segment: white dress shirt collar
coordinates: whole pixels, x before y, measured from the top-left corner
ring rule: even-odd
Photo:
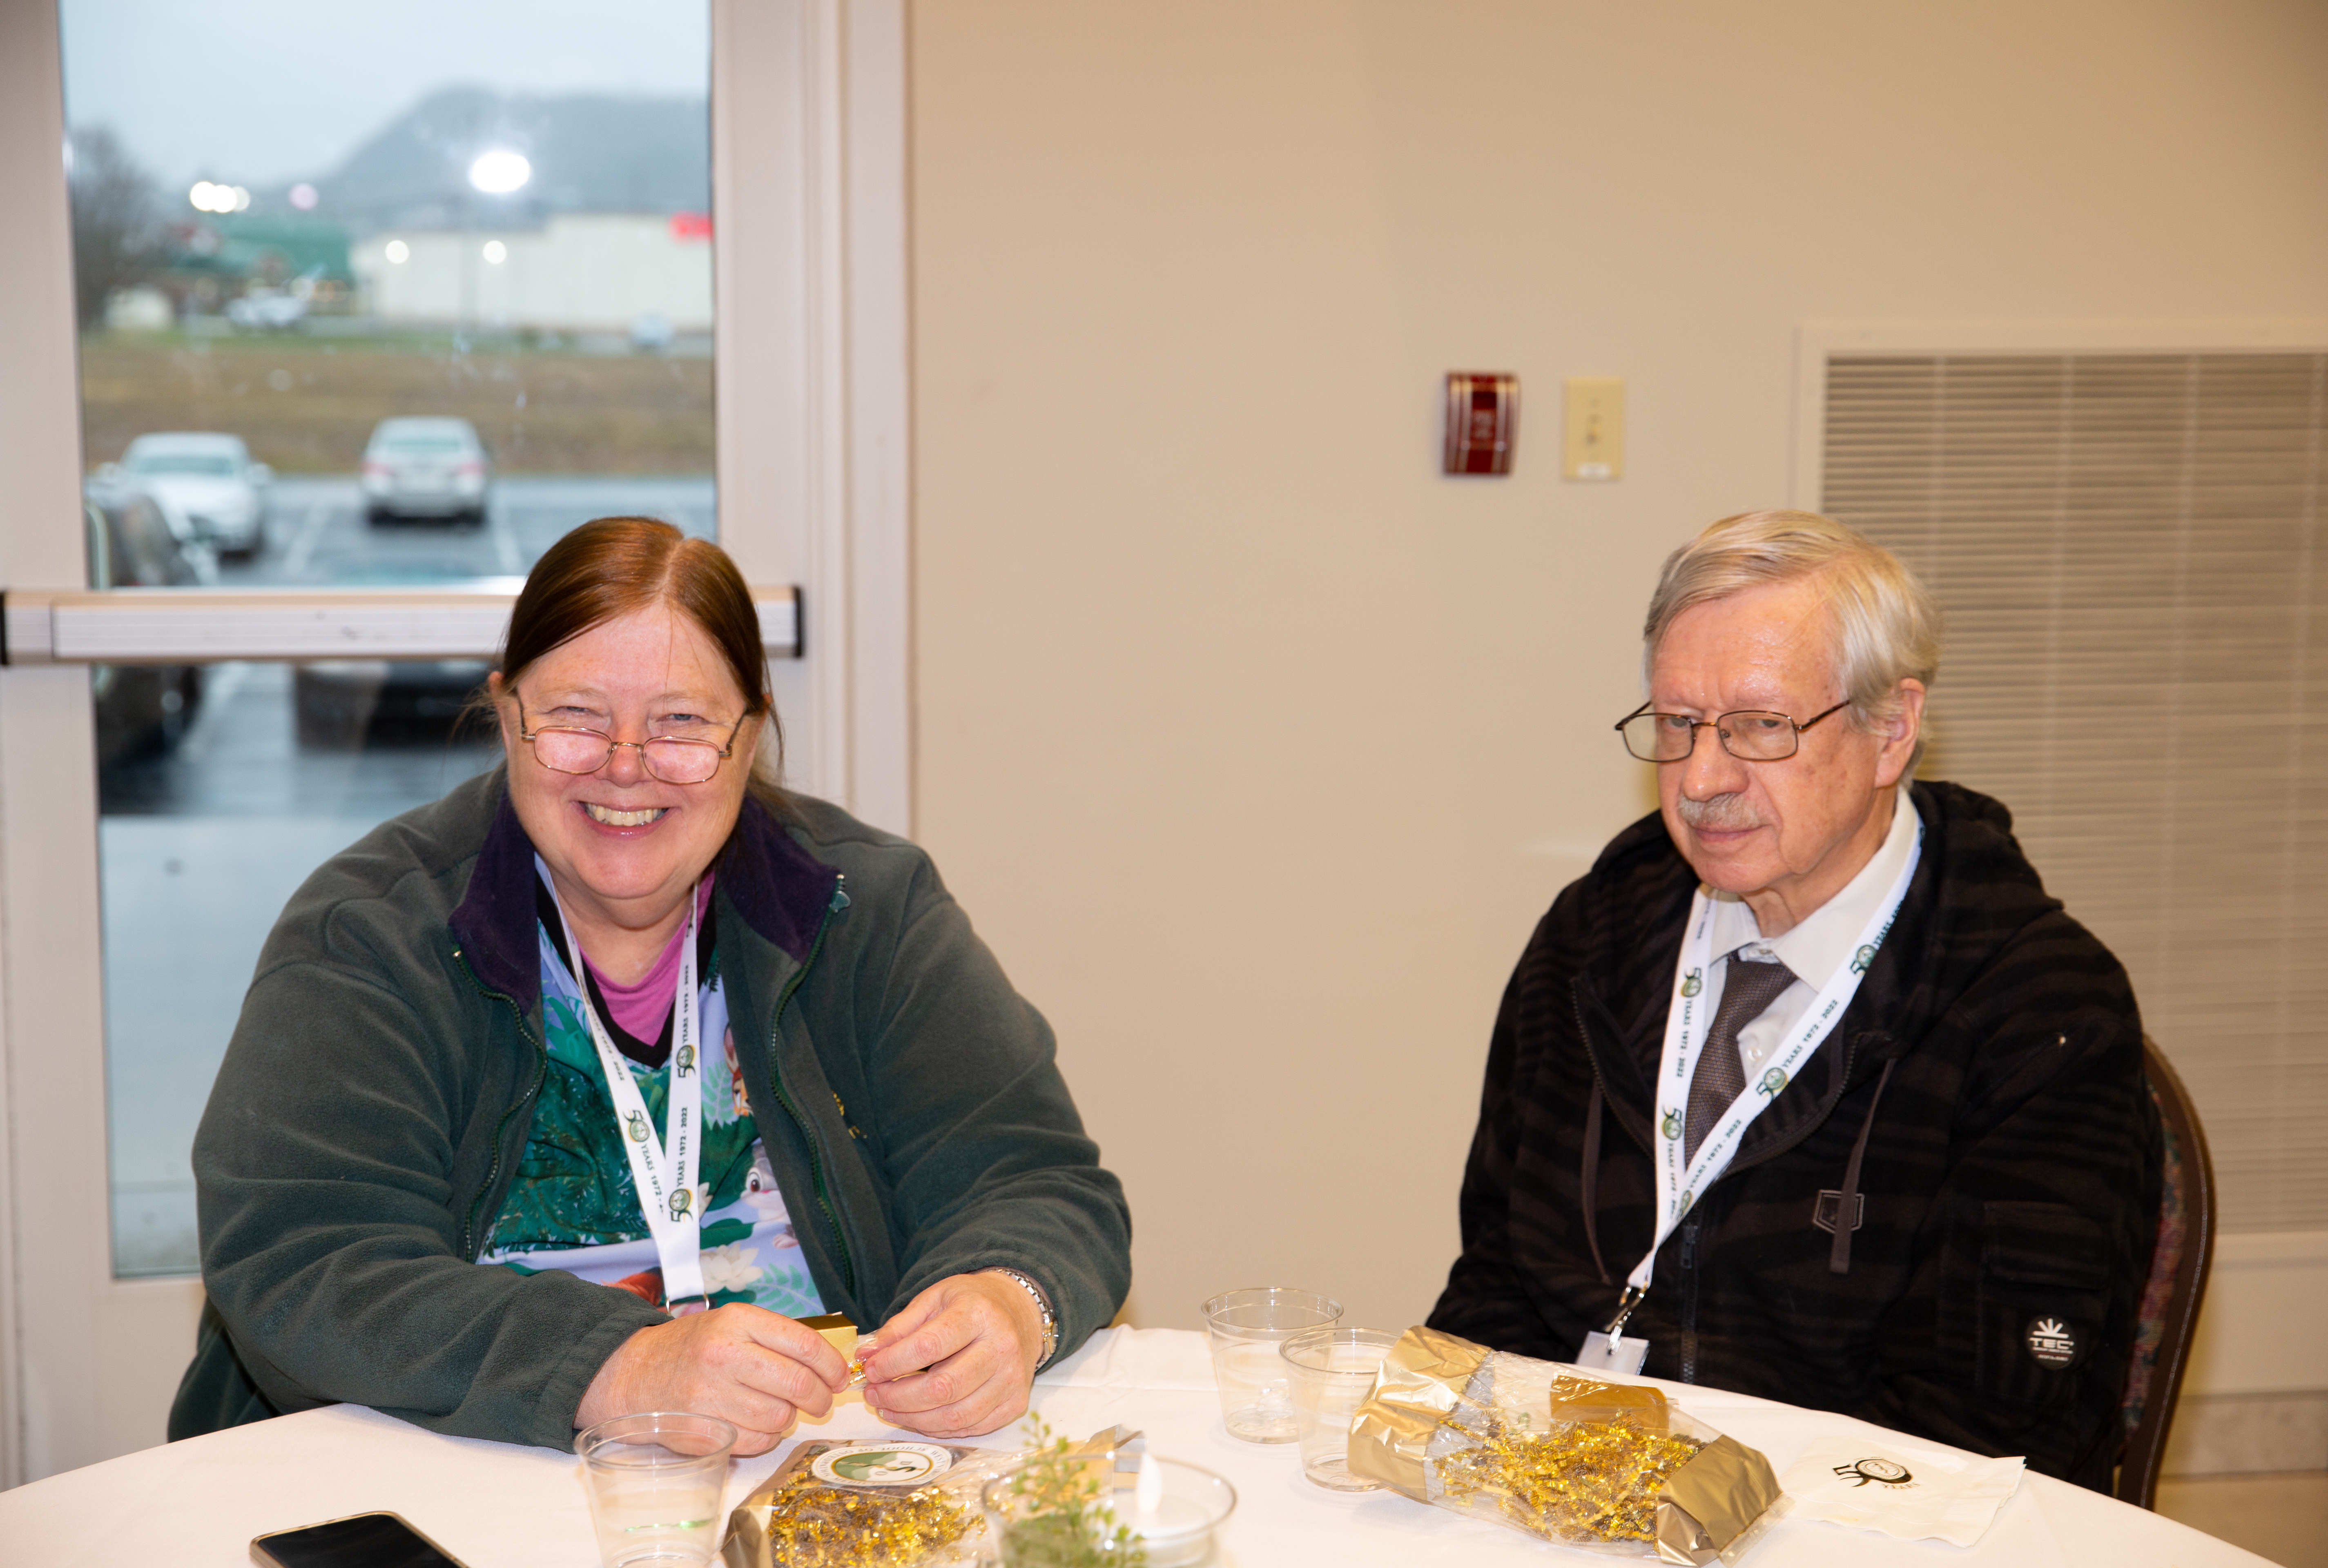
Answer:
[[[1723,957],[1749,944],[1777,958],[1816,992],[1852,957],[1856,941],[1887,896],[1915,845],[1919,824],[1905,781],[1895,788],[1895,808],[1890,831],[1879,850],[1844,888],[1782,935],[1764,938],[1751,907],[1736,894],[1708,890],[1713,903],[1713,953]]]

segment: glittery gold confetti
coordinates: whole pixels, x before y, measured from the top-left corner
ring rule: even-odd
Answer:
[[[1458,1503],[1488,1502],[1511,1524],[1549,1540],[1572,1542],[1653,1541],[1657,1494],[1666,1479],[1704,1445],[1699,1440],[1643,1430],[1630,1420],[1555,1423],[1549,1431],[1533,1433],[1495,1418],[1484,1430],[1455,1428],[1477,1446],[1429,1461],[1448,1500]]]
[[[941,1556],[985,1526],[974,1510],[947,1498],[937,1486],[907,1490],[865,1491],[834,1487],[817,1481],[804,1467],[782,1483],[770,1501],[765,1528],[771,1560],[788,1568],[909,1568]]]

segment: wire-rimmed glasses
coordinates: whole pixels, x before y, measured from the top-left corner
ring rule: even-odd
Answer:
[[[709,780],[730,755],[743,718],[731,725],[724,743],[695,735],[652,735],[643,741],[617,741],[604,731],[579,727],[545,726],[529,731],[525,727],[525,710],[520,699],[520,738],[531,745],[538,762],[552,771],[578,775],[594,775],[606,766],[617,747],[628,746],[638,750],[644,771],[658,781],[674,784],[699,784]]]
[[[1734,710],[1712,720],[1695,720],[1683,715],[1654,712],[1647,702],[1615,725],[1629,754],[1641,760],[1661,763],[1685,760],[1694,751],[1698,729],[1713,728],[1724,750],[1736,758],[1752,761],[1778,761],[1796,755],[1801,733],[1850,705],[1849,699],[1800,723],[1785,714],[1765,710]]]

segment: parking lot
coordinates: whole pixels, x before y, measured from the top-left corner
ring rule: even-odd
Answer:
[[[190,1152],[192,1135],[267,932],[284,902],[319,862],[390,816],[427,801],[498,758],[498,746],[435,718],[366,723],[303,742],[295,713],[296,671],[287,664],[221,664],[203,670],[200,699],[181,738],[171,748],[103,770],[100,827],[116,1268],[126,1275],[191,1272],[197,1266]],[[283,478],[271,488],[264,547],[249,561],[221,567],[221,586],[416,585],[518,576],[560,534],[590,517],[620,513],[656,515],[699,536],[714,532],[714,492],[709,478],[511,478],[495,484],[483,527],[431,522],[367,524],[354,478]]]

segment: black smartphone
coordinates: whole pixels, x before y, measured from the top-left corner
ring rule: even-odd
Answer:
[[[254,1537],[250,1545],[251,1558],[263,1568],[466,1568],[459,1561],[392,1512],[372,1512]]]

